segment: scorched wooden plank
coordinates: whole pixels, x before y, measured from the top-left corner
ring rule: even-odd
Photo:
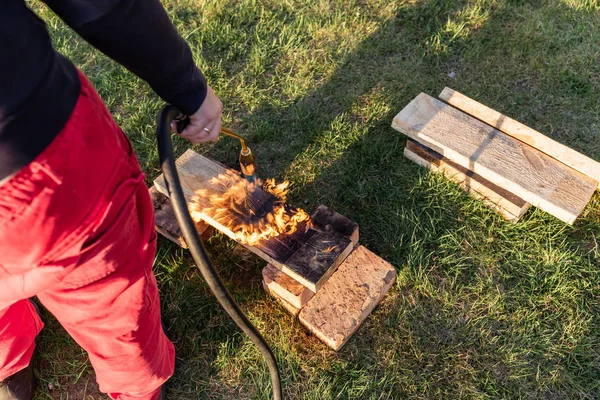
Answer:
[[[306,222],[300,222],[297,230],[290,234],[280,234],[253,246],[242,243],[248,249],[295,279],[315,293],[339,265],[352,250],[353,245],[350,239],[335,231],[315,224],[314,226]],[[212,206],[210,199],[205,196],[195,197],[195,193],[206,191],[212,194],[224,193],[234,184],[243,178],[238,176],[233,179],[223,180],[218,177],[229,174],[230,179],[232,172],[212,160],[189,150],[176,161],[176,165],[185,196],[189,205],[192,200],[198,205],[194,209],[205,209]],[[261,189],[255,189],[244,206],[248,211],[238,210],[237,215],[260,215],[262,211],[271,207],[275,197]],[[226,226],[205,213],[195,211],[194,215],[225,234],[234,240],[239,241],[231,227],[237,223],[235,214],[231,212],[233,224]],[[169,195],[162,174],[154,182],[159,192]]]

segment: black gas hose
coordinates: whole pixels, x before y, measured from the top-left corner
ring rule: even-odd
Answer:
[[[279,400],[282,398],[280,377],[276,360],[268,344],[259,332],[246,317],[232,298],[211,262],[196,230],[196,226],[189,213],[187,205],[176,169],[171,138],[171,124],[173,120],[182,118],[182,114],[177,108],[171,105],[165,105],[159,114],[157,121],[157,134],[159,157],[166,184],[175,215],[186,243],[194,260],[210,289],[218,301],[238,327],[246,333],[261,352],[268,366],[272,383],[273,399]]]

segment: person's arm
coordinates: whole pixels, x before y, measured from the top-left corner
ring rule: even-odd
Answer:
[[[195,65],[189,47],[175,29],[159,0],[44,0],[48,6],[89,43],[149,83],[155,92],[166,101],[174,105],[190,117],[190,124],[181,135],[195,142],[199,142],[216,139],[220,131],[222,103],[206,83],[204,77]]]

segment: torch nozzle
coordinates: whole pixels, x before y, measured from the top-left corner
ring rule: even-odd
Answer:
[[[240,141],[242,147],[239,158],[240,165],[242,173],[248,181],[253,182],[256,180],[256,166],[254,154],[246,144],[244,137],[226,128],[222,128],[219,132],[237,139]],[[190,118],[181,113],[180,113],[173,118],[176,124],[176,132],[181,133],[190,122]]]
[[[220,132],[226,135],[230,136],[239,140],[242,146],[242,151],[244,151],[249,150],[246,144],[244,137],[226,128],[222,127]]]
[[[221,133],[230,136],[239,140],[241,144],[242,148],[240,152],[239,161],[241,170],[243,174],[248,181],[253,182],[256,180],[256,162],[255,157],[251,150],[246,144],[245,139],[240,135],[226,128],[221,128]]]

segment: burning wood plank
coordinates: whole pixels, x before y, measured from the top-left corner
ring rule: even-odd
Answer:
[[[236,173],[188,149],[176,162],[184,193],[193,216],[197,220],[202,220],[243,245],[256,254],[295,279],[315,293],[351,251],[353,247],[352,241],[330,227],[313,224],[307,214],[302,210],[294,208],[285,203],[286,185],[277,185],[269,181],[263,187],[248,183]],[[162,174],[154,182],[157,189],[164,194],[169,194]]]

